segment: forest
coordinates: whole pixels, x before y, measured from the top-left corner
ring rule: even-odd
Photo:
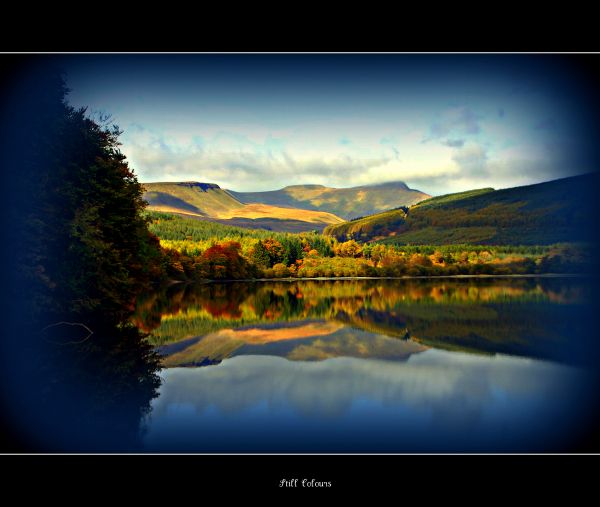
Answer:
[[[164,279],[184,281],[270,278],[357,277],[443,276],[458,275],[512,275],[562,273],[585,273],[592,269],[592,249],[586,243],[570,243],[547,245],[400,245],[377,242],[361,243],[355,240],[339,241],[333,236],[326,236],[315,232],[298,234],[246,229],[181,217],[171,214],[148,211],[146,215],[151,233],[158,237],[164,254]]]

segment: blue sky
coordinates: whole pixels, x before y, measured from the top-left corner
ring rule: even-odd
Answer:
[[[122,150],[142,182],[191,180],[217,183],[225,188],[240,191],[271,190],[292,184],[319,184],[341,187],[401,180],[416,188],[435,195],[487,186],[502,188],[554,179],[595,170],[585,97],[590,91],[568,58],[555,55],[225,55],[145,55],[71,55],[63,59],[72,105],[88,107],[91,114],[108,113],[122,130]]]

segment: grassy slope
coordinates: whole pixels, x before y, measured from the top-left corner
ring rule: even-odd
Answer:
[[[229,219],[215,219],[213,221],[226,225],[251,229],[262,229],[268,231],[297,233],[315,231],[321,231],[329,224],[322,222],[312,222],[304,220],[300,220],[276,218],[253,218],[236,217]]]
[[[318,211],[306,210],[294,208],[286,208],[257,203],[255,204],[247,204],[241,209],[235,209],[220,214],[218,218],[228,219],[239,218],[257,219],[264,218],[272,218],[290,220],[299,220],[316,224],[328,224],[343,223],[342,219],[330,213]]]
[[[466,199],[486,194],[494,191],[494,189],[490,187],[486,188],[478,189],[462,192],[442,195],[430,198],[417,203],[422,206],[435,207],[442,206]]]
[[[469,243],[492,244],[547,244],[574,241],[590,241],[598,225],[594,202],[598,179],[596,173],[538,184],[501,190],[483,189],[437,197],[423,201],[410,208],[407,215],[402,209],[378,214],[355,221],[327,227],[323,233],[345,240],[349,234],[360,240],[380,240],[387,243],[408,244],[450,244]]]
[[[280,231],[297,232],[316,229],[321,229],[327,225],[341,223],[342,219],[328,212],[281,207],[264,204],[244,204],[217,185],[191,182],[181,183],[150,183],[144,184],[146,191],[144,197],[149,203],[149,210],[176,213],[194,218],[216,220],[222,223],[227,223],[244,227],[254,227]]]
[[[377,185],[346,188],[333,188],[320,185],[300,185],[288,186],[280,190],[263,192],[241,192],[229,191],[229,193],[240,201],[246,203],[261,203],[279,206],[325,211],[347,219],[371,214],[401,206],[408,206],[428,198],[428,194],[408,188],[403,182],[392,182]]]
[[[395,235],[397,229],[401,228],[405,223],[407,215],[404,210],[400,209],[380,213],[342,224],[325,227],[324,234],[334,236],[341,241],[345,241],[349,236],[361,240],[370,240],[381,236],[382,238],[390,234]]]
[[[220,214],[242,209],[243,204],[216,185],[188,182],[180,183],[150,183],[144,184],[146,192],[144,197],[150,204],[150,209],[162,211],[178,211],[182,213],[186,212],[200,216],[208,216],[218,218]]]

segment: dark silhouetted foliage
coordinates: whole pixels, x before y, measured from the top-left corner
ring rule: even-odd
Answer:
[[[138,294],[163,278],[165,260],[156,237],[149,232],[143,213],[142,188],[118,148],[118,127],[110,125],[105,117],[94,122],[83,109],[75,109],[66,102],[67,89],[59,71],[34,59],[17,66],[2,120],[2,153],[6,191],[9,196],[8,235],[9,294],[15,309],[10,313],[8,338],[3,344],[4,374],[9,375],[11,390],[3,411],[26,436],[24,441],[35,450],[117,450],[130,445],[158,385],[159,358],[138,330],[129,323]],[[127,433],[127,443],[119,438]]]

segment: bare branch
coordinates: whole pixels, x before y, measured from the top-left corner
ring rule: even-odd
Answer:
[[[77,322],[70,322],[62,321],[47,326],[42,329],[42,332],[50,328],[62,325],[77,326],[84,328],[89,333],[86,337],[79,341],[61,342],[56,341],[52,340],[44,339],[49,342],[54,343],[61,345],[78,344],[82,343],[89,339],[92,335],[93,331],[84,324]]]

